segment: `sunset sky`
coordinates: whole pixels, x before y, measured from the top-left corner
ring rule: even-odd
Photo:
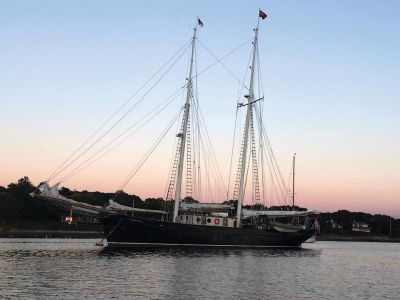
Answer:
[[[267,1],[1,1],[0,8],[0,185],[5,186],[27,175],[35,185],[44,180],[189,39],[197,16],[203,20],[204,27],[199,30],[199,41],[220,58],[242,44],[247,43],[223,62],[236,77],[243,78],[249,58],[253,32],[260,6],[269,16],[260,23],[259,45],[264,94],[264,118],[269,136],[284,178],[289,176],[293,152],[297,154],[296,179],[296,196],[298,205],[323,211],[347,210],[389,214],[400,218],[400,34],[399,1],[305,1],[273,0]],[[180,109],[184,95],[180,93],[178,99],[157,117],[157,122],[150,123],[120,146],[82,172],[62,184],[72,189],[114,192],[140,158]],[[239,85],[237,80],[219,64],[198,76],[199,100],[223,175],[228,176],[232,136]],[[142,197],[164,197],[176,125],[145,165],[126,187],[126,191]],[[185,54],[163,80],[125,120],[121,130],[184,85],[187,74],[188,55]],[[216,61],[204,47],[198,44],[198,71],[203,70]]]

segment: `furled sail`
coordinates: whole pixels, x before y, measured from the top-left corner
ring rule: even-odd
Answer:
[[[144,209],[125,206],[118,203],[112,200],[109,200],[109,204],[105,207],[98,206],[92,205],[85,203],[76,201],[63,196],[59,194],[58,185],[55,185],[51,187],[46,183],[41,183],[35,192],[30,193],[30,196],[35,197],[48,202],[56,205],[65,209],[73,209],[74,211],[95,216],[102,212],[125,212],[129,211],[134,212],[147,212],[155,213],[164,214],[167,212],[156,210],[150,210]]]

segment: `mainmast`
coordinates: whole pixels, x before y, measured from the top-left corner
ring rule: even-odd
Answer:
[[[179,153],[179,157],[176,186],[175,193],[175,199],[174,207],[173,222],[177,222],[177,218],[179,210],[181,195],[182,182],[184,161],[184,157],[187,133],[188,128],[188,124],[190,109],[190,98],[192,95],[192,75],[194,56],[195,43],[196,37],[197,25],[195,26],[193,35],[192,42],[190,63],[188,80],[187,85],[187,91],[185,104],[184,109],[183,121],[182,132],[177,136],[181,139],[180,144]],[[197,21],[200,22],[200,20]]]
[[[238,229],[241,225],[241,221],[242,209],[245,192],[245,183],[247,159],[247,154],[249,139],[250,128],[250,124],[252,116],[252,111],[254,99],[254,76],[257,50],[258,34],[259,22],[255,30],[255,34],[253,44],[253,53],[251,69],[250,75],[250,79],[249,94],[246,96],[248,101],[247,104],[247,111],[246,116],[244,133],[243,142],[242,158],[241,162],[240,171],[239,194],[237,208],[237,217],[236,226]]]

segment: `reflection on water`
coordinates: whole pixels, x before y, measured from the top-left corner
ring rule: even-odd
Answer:
[[[183,256],[188,258],[203,257],[209,257],[216,256],[220,257],[229,256],[237,256],[250,255],[254,257],[277,257],[281,256],[286,257],[294,257],[317,256],[321,253],[321,249],[292,249],[288,250],[282,249],[259,249],[215,248],[205,248],[201,247],[195,248],[174,248],[170,249],[166,248],[148,248],[150,247],[132,249],[126,248],[108,248],[104,247],[99,253],[99,255],[110,256],[119,256],[119,255],[131,257],[147,255],[153,256],[176,257]]]
[[[120,298],[149,299],[271,299],[298,298],[350,299],[359,298],[394,299],[400,295],[400,265],[399,244],[321,242],[296,250],[264,249],[148,249],[105,249],[95,246],[95,240],[23,239],[0,239],[0,294],[2,298],[30,298],[74,299],[78,298],[99,299]]]

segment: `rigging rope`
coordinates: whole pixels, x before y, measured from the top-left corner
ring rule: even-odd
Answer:
[[[172,148],[172,150],[170,162],[169,166],[170,166],[169,170],[167,174],[168,175],[167,177],[165,190],[164,194],[165,196],[165,200],[167,201],[169,197],[170,192],[170,188],[171,184],[170,179],[172,175],[174,164],[176,156],[176,152],[179,147],[179,139],[174,139],[174,144]],[[180,125],[178,121],[177,124],[175,132],[175,136],[179,133],[180,127]],[[182,98],[184,95],[184,91],[182,94]]]
[[[239,103],[240,100],[243,94],[243,89],[245,86],[241,84],[240,83],[241,88],[238,97],[236,105],[236,113],[235,117],[234,130],[232,142],[231,155],[229,173],[228,177],[227,196],[227,200],[229,199],[230,185],[231,178],[232,174],[233,160],[235,143],[236,139],[237,125],[238,121]],[[251,55],[253,50],[251,50],[246,68],[246,71],[243,80],[244,83],[247,77],[251,61]],[[235,197],[235,190],[232,197],[233,201]],[[240,163],[239,162],[237,173],[238,173],[240,167]],[[239,159],[240,161],[241,154],[240,152],[239,154]],[[242,150],[239,151],[241,152]],[[236,181],[235,184],[236,186]]]
[[[287,188],[278,164],[273,150],[269,139],[265,129],[265,126],[263,126],[262,131],[265,138],[264,141],[266,148],[266,150],[264,147],[264,150],[268,156],[270,160],[271,164],[271,168],[274,174],[278,184],[281,196],[284,201],[286,206],[286,200],[285,193],[287,189]],[[256,111],[257,118],[260,118],[260,113],[257,108]]]
[[[120,145],[129,138],[131,137],[143,127],[147,124],[163,111],[177,98],[177,94],[185,87],[183,87],[177,91],[161,103],[155,107],[149,112],[140,119],[126,129],[119,135],[109,142],[88,158],[64,176],[59,182],[60,183],[74,176],[82,171]],[[99,157],[92,161],[93,162],[87,163],[92,159],[121,137],[144,119],[163,104],[166,104],[153,114],[155,115],[152,116],[127,136],[110,148]],[[88,163],[87,165],[84,164]]]
[[[248,44],[247,43],[251,41],[253,39],[250,39],[245,42],[219,59],[213,54],[211,53],[212,57],[213,55],[215,59],[216,57],[216,62],[215,62],[207,67],[201,71],[194,77],[192,78],[195,78],[203,73],[207,71],[212,67],[219,63],[221,63],[226,69],[227,67],[222,63],[222,59],[223,60],[229,56],[237,51],[244,46]],[[233,73],[228,69],[227,69],[230,74],[237,80],[238,80],[240,84],[248,90],[248,87]],[[198,39],[197,37],[197,39],[200,45],[201,45],[206,48],[205,49],[209,51]]]
[[[166,128],[149,149],[142,157],[132,170],[125,179],[118,189],[113,199],[114,199],[118,196],[117,195],[121,193],[123,189],[136,174],[151,155],[169,131],[170,129],[179,117],[182,111],[183,111],[183,107],[179,112],[171,121]]]
[[[205,144],[209,149],[208,151],[211,153],[212,165],[214,168],[215,173],[217,181],[224,186],[225,186],[222,174],[220,170],[213,146],[206,126],[205,125],[201,126],[203,124],[205,124],[204,117],[202,112],[201,107],[198,106],[197,109],[199,112],[200,120],[203,122],[199,122],[200,130],[201,132],[201,128],[203,130],[205,134],[204,135],[206,140],[206,144]],[[200,141],[203,141],[202,136],[201,134],[200,137]],[[222,192],[223,196],[224,192]],[[224,188],[220,189],[223,190],[223,189]]]
[[[194,85],[193,102],[193,106],[191,106],[192,119],[194,120],[192,127],[193,135],[192,133],[193,139],[193,183],[194,181],[193,188],[193,195],[199,199],[197,192],[202,188],[199,186],[200,180],[198,180],[198,172],[197,168],[200,168],[200,151],[196,151],[199,144],[200,126],[199,122],[196,122],[196,116],[198,116],[199,98],[198,82],[198,78],[196,76],[194,79]],[[197,57],[198,53],[197,48],[195,48],[195,58],[194,62],[195,74],[199,73],[198,72],[198,67],[197,63],[198,59]]]
[[[189,45],[190,41],[184,44],[153,76],[148,80],[121,106],[108,119],[76,150],[50,175],[46,181],[49,181],[64,171],[86,153],[96,144],[104,137],[134,109],[137,105],[141,103],[144,99],[154,88],[161,80],[172,68],[182,56],[185,52]],[[176,56],[177,58],[173,62],[161,76],[147,91],[137,102],[104,133],[92,143],[81,153],[75,159],[71,160],[90,140],[106,126],[127,104],[137,95],[170,63]]]
[[[235,117],[234,130],[232,146],[231,151],[230,165],[228,179],[228,183],[226,195],[226,200],[230,200],[229,199],[230,183],[232,170],[233,161],[234,145],[235,145],[236,131],[238,115],[238,106],[236,109]]]

